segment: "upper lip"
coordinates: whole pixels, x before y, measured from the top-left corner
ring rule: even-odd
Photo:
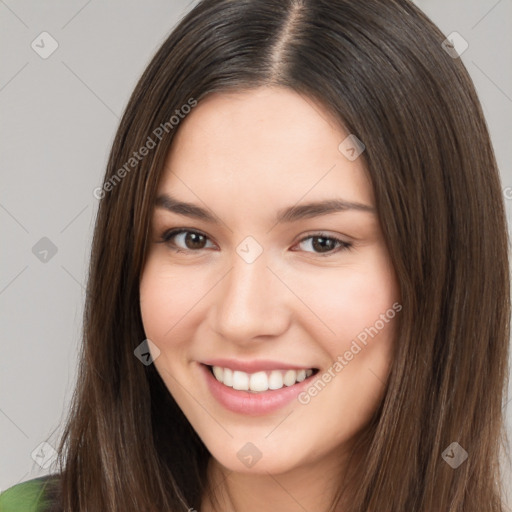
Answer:
[[[315,368],[311,366],[296,365],[277,361],[267,360],[257,360],[247,361],[232,359],[218,358],[220,359],[209,359],[201,363],[210,366],[217,366],[234,370],[242,371],[248,373],[254,373],[260,371],[267,371],[283,369],[293,369],[298,370],[302,369],[306,370]]]

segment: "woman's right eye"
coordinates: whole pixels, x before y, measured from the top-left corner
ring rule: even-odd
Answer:
[[[194,252],[206,248],[203,243],[208,240],[209,240],[207,236],[199,232],[180,228],[167,231],[162,234],[161,239],[162,242],[169,246],[170,249],[178,253],[187,252]]]

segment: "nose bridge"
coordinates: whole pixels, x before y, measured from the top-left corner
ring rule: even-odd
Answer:
[[[259,335],[277,334],[282,325],[286,321],[282,307],[278,304],[283,290],[279,291],[278,287],[283,286],[267,266],[269,264],[267,252],[263,251],[253,260],[242,250],[248,247],[241,244],[231,259],[231,268],[220,286],[220,291],[216,297],[216,330],[226,338],[232,338],[249,339]]]

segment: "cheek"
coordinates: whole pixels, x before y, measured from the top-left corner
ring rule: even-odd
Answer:
[[[332,411],[332,422],[339,426],[343,425],[339,432],[340,436],[351,436],[368,421],[382,398],[392,361],[396,319],[401,309],[400,300],[395,274],[386,253],[382,250],[367,254],[367,258],[358,258],[356,263],[326,274],[314,283],[304,280],[306,288],[304,297],[309,297],[311,310],[318,312],[321,322],[316,317],[308,323],[310,332],[322,347],[328,358],[318,378],[321,382],[307,390],[301,403],[311,403],[319,415],[328,407],[337,404],[336,412]],[[350,410],[350,416],[345,415]]]
[[[325,397],[327,403],[340,403],[340,410],[350,410],[352,419],[346,423],[347,428],[356,430],[370,418],[383,395],[392,360],[396,320],[402,308],[395,275],[384,251],[375,253],[365,264],[340,273],[336,286],[331,286],[329,297],[322,306],[325,313],[325,321],[330,324],[335,333],[324,337],[324,348],[328,353],[332,362],[325,378],[330,388]]]
[[[154,360],[154,365],[171,393],[177,400],[180,395],[181,386],[177,382],[185,382],[187,377],[183,373],[189,359],[188,354],[190,339],[183,330],[184,324],[190,329],[190,318],[187,313],[200,298],[201,290],[196,286],[190,286],[190,276],[182,269],[177,271],[170,268],[162,262],[160,258],[156,255],[148,258],[140,283],[140,309],[145,334],[158,348],[160,352]]]
[[[190,283],[191,276],[183,269],[177,270],[163,264],[157,256],[148,258],[140,284],[140,308],[144,329],[147,337],[153,340],[159,345],[163,345],[172,340],[176,341],[176,335],[179,331],[179,325],[187,313],[200,299],[204,294],[199,282],[195,281],[192,287]]]
[[[145,268],[140,285],[140,303],[141,313],[144,329],[147,337],[155,342],[159,345],[168,330],[172,327],[173,323],[172,312],[176,310],[171,300],[173,296],[167,286],[167,281],[164,279],[160,279],[155,267],[149,261]]]
[[[332,359],[350,348],[352,340],[359,339],[362,343],[377,336],[381,340],[392,337],[392,321],[398,312],[392,305],[400,300],[393,270],[383,251],[376,251],[365,258],[360,258],[356,263],[318,274],[314,280],[298,275],[297,278],[304,302],[315,314],[308,323],[313,339],[321,340]]]

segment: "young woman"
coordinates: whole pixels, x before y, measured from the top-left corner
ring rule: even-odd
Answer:
[[[251,512],[256,510],[366,512],[504,512],[498,458],[504,439],[503,414],[508,366],[510,300],[507,228],[498,172],[481,108],[471,81],[461,61],[443,47],[444,35],[407,0],[204,0],[185,17],[154,56],[131,97],[112,148],[103,186],[94,193],[100,200],[91,257],[80,370],[73,405],[59,449],[60,467],[54,474],[13,487],[0,497],[1,512],[33,508],[38,511],[152,511]]]

